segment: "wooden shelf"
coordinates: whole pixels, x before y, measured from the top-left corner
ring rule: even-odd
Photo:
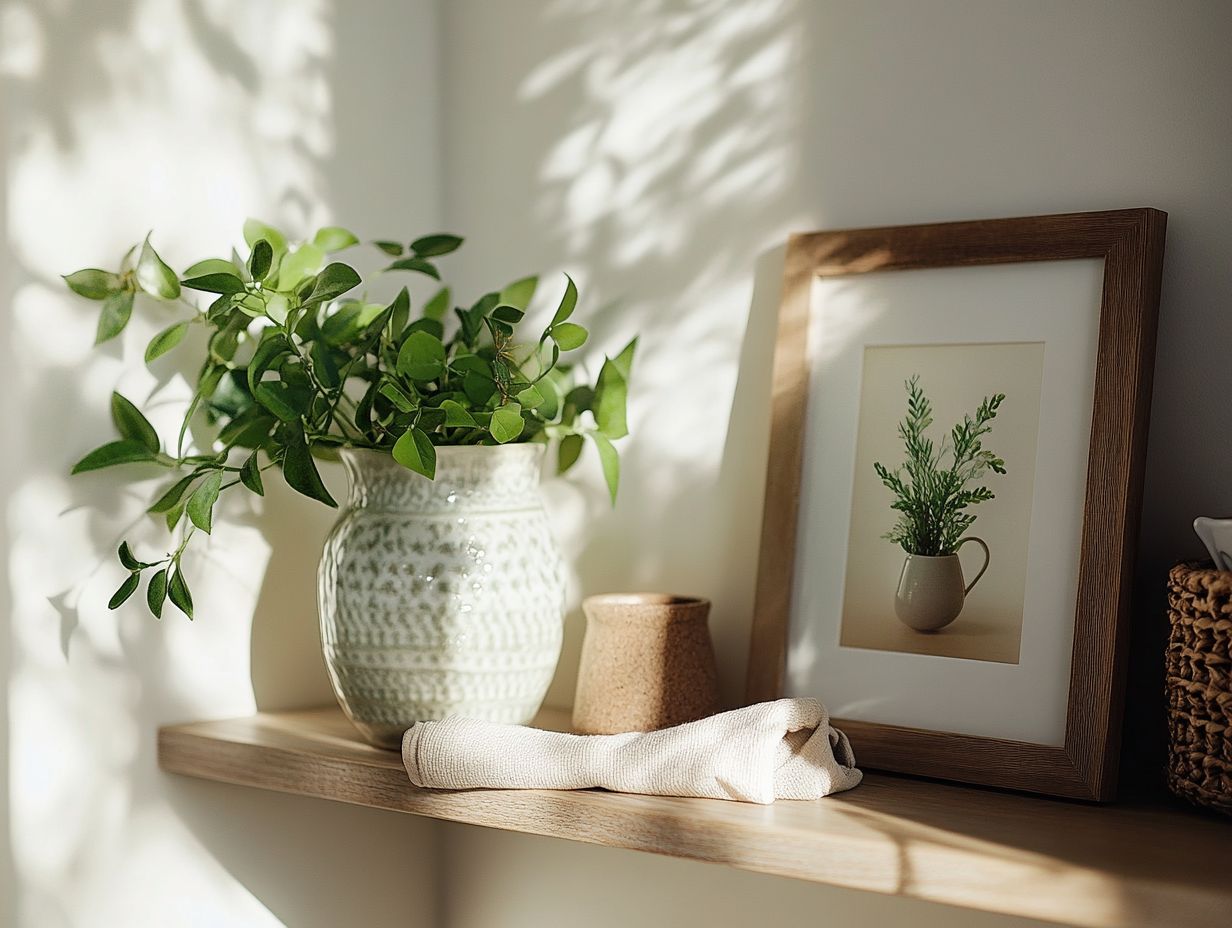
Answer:
[[[767,807],[724,801],[639,796],[598,791],[425,791],[410,785],[398,755],[363,744],[338,709],[329,708],[169,726],[159,731],[159,764],[168,772],[466,823],[718,863],[791,878],[1081,926],[1226,926],[1232,909],[1232,824],[1180,807],[1094,806],[874,774],[853,791],[815,802],[781,802]],[[561,728],[560,715],[544,718],[543,727]]]

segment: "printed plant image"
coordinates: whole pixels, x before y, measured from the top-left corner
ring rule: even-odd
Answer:
[[[933,423],[932,406],[916,375],[905,383],[908,396],[906,417],[897,426],[907,459],[892,471],[880,462],[872,464],[879,479],[895,496],[890,508],[899,514],[894,526],[883,537],[901,546],[908,554],[938,557],[953,554],[977,518],[968,508],[996,498],[990,488],[977,482],[991,474],[1005,475],[1005,461],[983,445],[1006,395],[1001,392],[984,398],[973,415],[965,415],[938,444],[926,434]]]

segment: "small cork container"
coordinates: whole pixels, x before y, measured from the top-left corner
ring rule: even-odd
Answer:
[[[651,731],[706,717],[719,711],[718,677],[713,647],[707,625],[710,603],[707,599],[652,593],[596,595],[583,601],[587,627],[581,655],[573,715],[573,730],[585,734],[610,734],[633,731]]]

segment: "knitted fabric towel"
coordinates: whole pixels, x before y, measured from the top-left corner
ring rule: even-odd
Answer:
[[[830,726],[826,709],[815,699],[796,698],[763,703],[655,732],[589,736],[558,733],[455,716],[440,721],[417,723],[404,734],[402,750],[406,771],[415,786],[445,789],[579,789],[597,787],[620,792],[738,800],[766,804],[778,799],[814,799],[854,787],[862,780],[846,736]]]

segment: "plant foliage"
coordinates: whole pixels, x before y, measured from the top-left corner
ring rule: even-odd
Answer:
[[[182,569],[183,554],[195,532],[211,533],[215,508],[224,493],[235,486],[263,496],[266,471],[277,470],[295,491],[335,507],[314,460],[346,447],[381,450],[412,471],[433,479],[438,445],[490,445],[558,439],[558,472],[564,472],[578,459],[584,439],[594,443],[613,503],[619,482],[619,460],[612,441],[627,434],[625,404],[636,339],[603,364],[593,385],[577,379],[578,368],[563,358],[587,342],[587,330],[571,320],[579,293],[569,277],[550,321],[532,343],[516,336],[537,288],[538,278],[528,276],[461,306],[444,285],[415,312],[406,286],[388,304],[368,301],[357,289],[365,282],[351,265],[331,259],[331,254],[360,244],[356,236],[341,227],[326,227],[298,246],[270,225],[248,219],[243,229],[249,255],[203,259],[176,275],[146,239],[127,254],[118,271],[84,269],[64,277],[71,291],[101,304],[97,343],[119,336],[131,318],[135,296],[149,297],[177,316],[148,343],[144,359],[151,364],[184,343],[201,353],[194,393],[175,439],[165,445],[137,405],[114,393],[111,413],[119,437],[86,454],[72,469],[76,474],[122,464],[155,465],[172,473],[148,511],[167,523],[173,550],[151,561],[141,561],[124,542],[117,555],[130,574],[109,602],[114,610],[135,593],[146,570],[148,609],[159,617],[167,599],[192,618],[192,597]],[[457,250],[464,240],[456,235],[432,234],[409,242],[371,242],[390,262],[378,274],[407,272],[441,280],[436,260]],[[185,448],[191,425],[211,425],[213,442],[205,449]],[[204,329],[204,339],[185,340],[191,329]]]
[[[899,513],[896,523],[884,537],[900,545],[910,555],[941,556],[955,553],[959,542],[977,518],[967,508],[995,497],[986,486],[969,486],[989,473],[1006,474],[1005,462],[983,446],[982,440],[991,430],[991,424],[1006,396],[1000,393],[984,398],[973,416],[965,415],[938,446],[925,434],[932,423],[932,406],[920,385],[918,375],[905,382],[908,395],[907,416],[899,423],[898,432],[906,451],[906,461],[892,471],[880,463],[874,463],[874,468],[882,483],[895,495],[891,508]]]

